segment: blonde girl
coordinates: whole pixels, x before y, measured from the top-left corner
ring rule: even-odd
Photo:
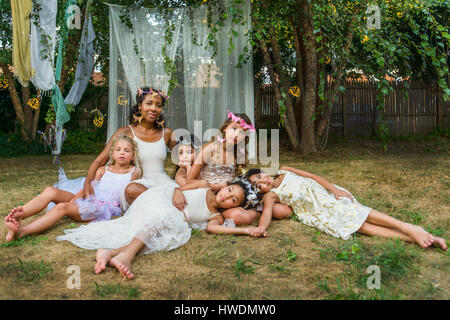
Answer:
[[[69,199],[70,193],[66,191],[56,189],[54,190],[48,188],[39,196],[32,200],[22,207],[14,208],[11,212],[5,219],[5,224],[9,231],[6,237],[6,241],[11,241],[16,238],[25,236],[31,234],[39,233],[48,229],[64,217],[68,217],[73,220],[79,222],[88,222],[93,221],[108,220],[115,216],[120,216],[123,212],[120,206],[120,194],[128,183],[133,180],[138,179],[141,175],[140,162],[137,156],[137,146],[133,139],[127,136],[118,136],[112,143],[109,152],[109,162],[104,166],[97,169],[92,186],[95,193],[83,199],[83,189]],[[57,197],[60,194],[64,193],[62,197],[69,200],[66,202],[60,202],[53,208],[44,215],[25,226],[21,225],[21,220],[29,217],[39,212],[48,205],[49,202],[55,200],[52,194]]]

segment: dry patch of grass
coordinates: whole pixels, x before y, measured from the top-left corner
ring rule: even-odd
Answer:
[[[450,299],[448,273],[450,265],[449,254],[435,249],[424,250],[413,244],[358,235],[347,241],[339,240],[293,220],[273,221],[269,229],[270,237],[262,239],[224,235],[211,235],[203,231],[194,231],[191,240],[184,246],[172,251],[137,257],[133,265],[136,278],[131,281],[123,280],[115,269],[109,268],[100,275],[94,275],[95,251],[82,250],[68,242],[56,242],[55,238],[66,229],[82,225],[66,219],[44,233],[16,241],[12,244],[0,244],[0,299],[405,299]],[[436,146],[431,142],[416,143],[399,141],[390,143],[387,151],[383,151],[378,143],[368,140],[350,139],[331,143],[325,151],[309,156],[300,156],[287,150],[280,151],[281,163],[319,174],[352,192],[361,203],[408,222],[417,223],[437,235],[447,237],[450,218],[450,160],[447,141]],[[31,199],[57,180],[58,166],[53,166],[51,156],[4,159],[0,163],[0,217],[6,216],[10,209]],[[62,155],[61,160],[68,178],[76,178],[85,174],[95,155]],[[381,290],[369,290],[365,285],[368,275],[366,271],[371,264],[379,264],[381,271]],[[81,289],[68,289],[66,283],[71,274],[66,272],[73,265],[80,267]],[[0,222],[0,236],[6,236],[6,227]],[[167,173],[171,174],[174,167],[167,159]]]

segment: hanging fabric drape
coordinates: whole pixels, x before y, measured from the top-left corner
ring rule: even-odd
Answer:
[[[90,6],[93,0],[89,0],[87,4],[85,17],[79,49],[78,60],[76,70],[74,83],[70,91],[65,99],[65,103],[68,104],[77,105],[81,99],[84,92],[91,77],[94,65],[94,46],[95,34],[92,22],[92,15],[90,10]]]
[[[52,90],[52,89],[55,84],[54,67],[54,57],[56,38],[56,26],[57,4],[57,0],[36,0],[36,2],[40,7],[38,14],[38,19],[32,15],[31,22],[31,46],[30,50],[31,58],[31,66],[34,71],[34,75],[30,79],[36,88],[38,88],[43,92]]]
[[[197,8],[188,16],[188,9],[173,10],[166,14],[176,26],[171,43],[167,45],[175,60],[177,85],[171,93],[169,101],[163,112],[171,129],[184,128],[194,134],[194,121],[202,121],[202,135],[207,129],[219,128],[227,117],[227,110],[237,113],[246,113],[254,123],[253,61],[251,57],[242,68],[235,68],[239,61],[239,56],[248,43],[247,32],[251,26],[250,11],[250,0],[241,7],[246,21],[243,25],[232,25],[237,36],[233,36],[234,50],[228,53],[232,21],[230,16],[217,34],[218,54],[213,58],[211,49],[208,45],[208,37],[210,31],[206,22],[206,11],[204,7]],[[161,52],[165,42],[164,35],[166,28],[164,14],[155,9],[147,9],[131,10],[130,17],[134,30],[128,29],[119,17],[129,11],[123,6],[110,5],[110,54],[108,140],[119,127],[128,124],[129,105],[135,103],[136,89],[144,84],[150,85],[159,89],[166,90],[169,80],[165,72]],[[256,152],[255,144],[252,139],[249,148],[249,158],[254,159]],[[119,96],[122,101],[128,100],[128,106],[123,106],[118,103]],[[136,44],[141,55],[136,54],[134,48]],[[178,37],[178,22],[181,26]],[[225,6],[231,2],[225,1]]]
[[[171,60],[175,58],[184,10],[183,8],[176,9],[162,13],[157,9],[128,9],[124,7],[115,5],[109,5],[110,37],[110,64],[109,83],[108,138],[121,126],[128,124],[127,118],[130,105],[136,103],[135,97],[138,88],[149,86],[168,92],[170,77],[165,70],[164,57],[162,51],[165,45],[166,56]],[[172,32],[172,43],[165,44],[165,35],[169,27]],[[132,24],[132,29],[122,22],[122,17],[127,17]],[[129,101],[126,105],[118,103],[119,98],[122,101]]]
[[[11,0],[11,7],[13,28],[13,49],[12,62],[14,66],[14,74],[15,76],[22,86],[27,87],[32,73],[30,55],[30,15],[32,8],[32,0]]]

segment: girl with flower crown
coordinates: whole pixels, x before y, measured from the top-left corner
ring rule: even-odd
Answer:
[[[172,150],[176,143],[171,137],[173,131],[166,127],[163,115],[163,108],[168,98],[163,92],[150,87],[145,87],[138,90],[136,97],[137,104],[130,109],[129,118],[130,125],[119,128],[113,135],[103,151],[98,155],[89,168],[84,184],[83,196],[85,197],[94,193],[91,183],[95,175],[96,170],[107,162],[109,146],[116,136],[123,135],[127,135],[134,139],[138,145],[139,155],[142,165],[142,178],[132,182],[126,186],[121,194],[121,207],[125,212],[128,207],[139,195],[150,187],[156,185],[163,185],[168,187],[176,183],[164,172],[164,163],[167,156],[166,146]]]
[[[247,165],[248,158],[246,149],[249,139],[248,133],[256,130],[248,116],[244,113],[234,114],[228,110],[227,120],[220,127],[220,135],[204,145],[197,156],[187,177],[187,182],[192,183],[198,181],[205,180],[210,184],[213,189],[217,189],[225,185],[229,181],[240,174]],[[246,209],[239,207],[224,211],[223,215],[227,221],[232,221],[237,225],[248,225],[257,218],[259,214],[257,208],[250,208]],[[291,215],[292,211],[289,207],[281,204],[274,205],[274,216],[280,219]],[[181,194],[176,192],[174,195],[174,203],[183,203],[184,200]]]
[[[345,189],[331,183],[322,177],[308,172],[287,166],[282,166],[274,178],[258,169],[250,169],[244,177],[248,180],[264,194],[263,199],[264,209],[259,224],[260,236],[267,236],[266,230],[270,223],[272,215],[272,208],[275,203],[283,203],[292,207],[299,220],[305,224],[316,228],[335,237],[347,240],[356,232],[363,234],[388,238],[397,238],[416,243],[424,248],[434,245],[446,251],[448,246],[443,238],[436,237],[426,231],[421,227],[404,222],[361,204]]]
[[[148,254],[160,251],[168,251],[179,247],[184,244],[190,239],[191,233],[190,223],[201,223],[208,220],[207,232],[219,234],[237,234],[255,236],[259,235],[257,228],[240,228],[223,226],[222,211],[237,206],[247,207],[256,203],[257,195],[251,184],[237,178],[215,192],[209,188],[197,188],[193,185],[186,185],[177,189],[181,191],[188,201],[182,212],[170,203],[173,191],[168,193],[166,188],[153,187],[141,194],[130,206],[126,215],[114,220],[100,222],[65,231],[65,235],[57,237],[57,241],[69,241],[82,248],[89,249],[98,249],[94,270],[97,274],[105,270],[107,264],[114,266],[124,276],[128,279],[134,278],[131,268],[131,264],[137,253]]]

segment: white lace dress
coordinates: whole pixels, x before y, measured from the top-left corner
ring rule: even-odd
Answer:
[[[147,254],[159,251],[166,251],[174,249],[184,244],[190,239],[191,229],[188,222],[195,223],[203,223],[218,214],[209,211],[206,202],[207,189],[199,189],[182,191],[188,203],[184,213],[172,205],[173,192],[167,192],[167,188],[161,188],[153,187],[141,194],[128,208],[126,215],[116,219],[105,221],[93,222],[75,229],[64,230],[65,235],[58,236],[56,241],[69,241],[79,247],[92,250],[101,248],[110,249],[116,249],[129,244],[135,236],[144,242],[147,246],[140,253]]]
[[[359,203],[353,197],[353,202],[347,197],[337,200],[331,192],[312,179],[303,177],[289,171],[279,170],[277,174],[285,174],[283,180],[279,186],[271,191],[277,194],[281,203],[290,206],[301,222],[305,224],[316,228],[323,232],[345,240],[349,239],[351,235],[359,229],[367,218],[368,214],[372,209]],[[347,192],[344,188],[337,186],[336,187]]]

